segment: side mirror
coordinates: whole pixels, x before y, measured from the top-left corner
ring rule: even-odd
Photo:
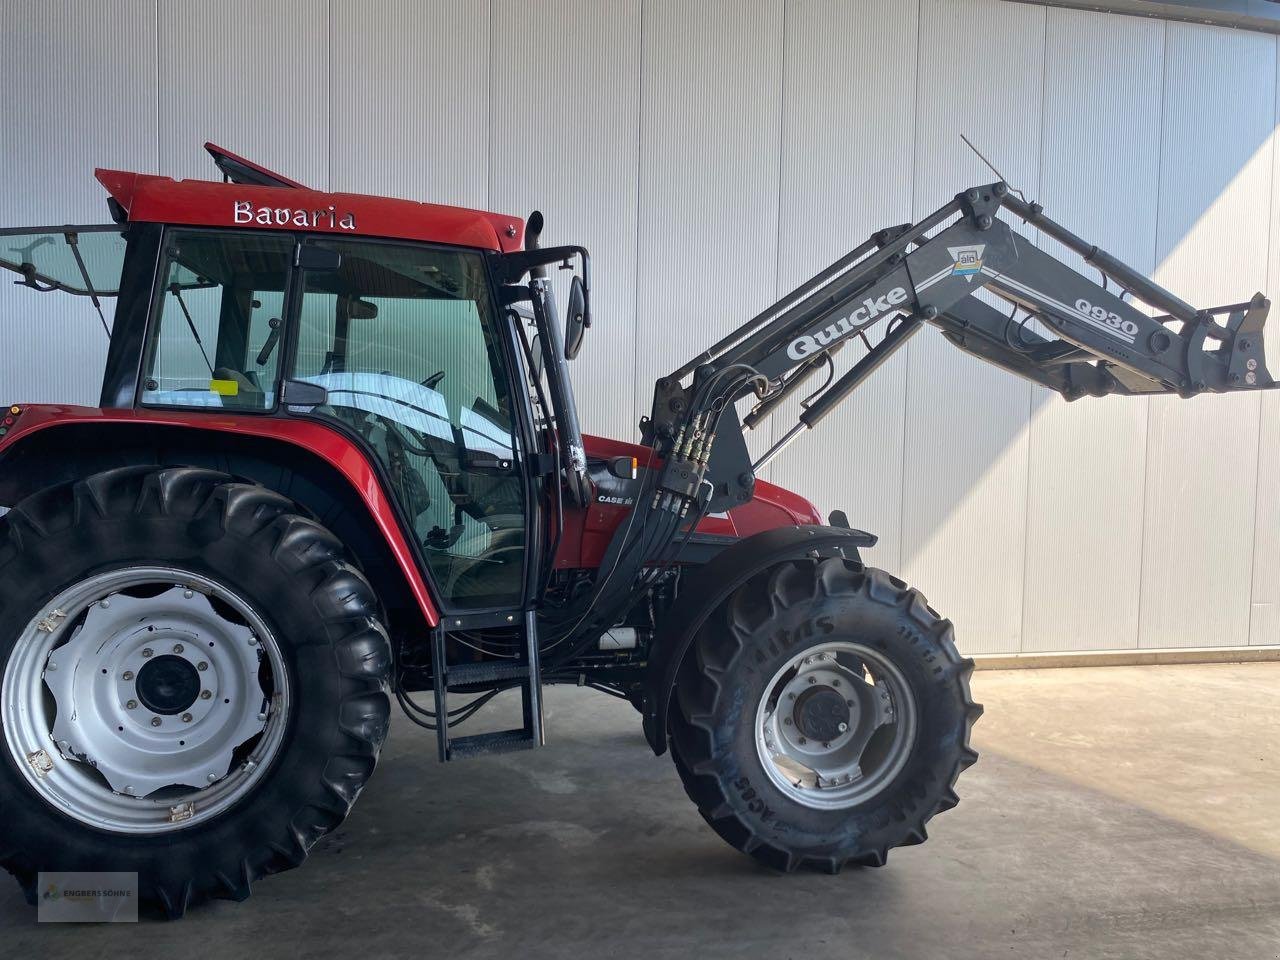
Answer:
[[[573,360],[579,353],[584,339],[585,329],[590,326],[590,317],[586,289],[581,277],[575,275],[571,283],[566,314],[564,355],[566,360]]]

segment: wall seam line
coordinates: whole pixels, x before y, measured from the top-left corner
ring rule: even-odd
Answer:
[[[644,110],[645,0],[639,0],[637,79],[637,111],[635,221],[633,271],[632,359],[632,377],[630,390],[632,411],[631,424],[638,424],[641,414],[637,392],[639,385],[639,333],[641,326],[639,311],[640,291],[641,225],[643,206],[641,199],[643,187]]]
[[[1037,385],[1027,382],[1027,434],[1025,463],[1024,518],[1022,571],[1019,626],[1017,648],[1019,652],[1025,652],[1028,581],[1028,574],[1030,554],[1032,450],[1032,439]],[[1039,131],[1039,147],[1037,173],[1038,195],[1044,196],[1045,136],[1047,105],[1047,68],[1050,12],[1047,8],[1044,12],[1044,24],[1042,39],[1041,105]]]
[[[325,76],[326,98],[325,102],[327,139],[326,148],[326,175],[327,187],[331,192],[334,188],[333,167],[333,145],[332,76],[334,64],[333,57],[333,0],[326,0],[326,67]]]
[[[495,67],[494,48],[494,23],[493,0],[488,0],[487,45],[487,59],[485,75],[486,82],[485,99],[486,151],[485,194],[484,209],[492,210],[494,189],[493,184],[493,134],[494,120],[492,112],[492,102],[493,76]]]
[[[912,343],[908,342],[903,348],[902,425],[899,488],[899,524],[897,534],[898,554],[896,568],[905,578],[906,572],[905,517],[906,511],[906,473]],[[915,50],[915,80],[913,92],[912,162],[910,207],[908,219],[914,222],[916,214],[919,162],[917,153],[920,122],[920,88],[921,52],[924,14],[922,0],[917,0],[917,24]]]
[[[787,25],[791,7],[791,0],[781,0],[782,14],[782,31],[780,47],[780,82],[778,136],[779,144],[777,186],[775,205],[775,278],[773,302],[777,301],[780,295],[781,285],[782,208],[784,172],[787,153],[785,132],[787,104],[787,79],[788,34]],[[778,418],[771,417],[769,421],[770,444],[777,443]],[[766,465],[767,479],[771,481],[774,476],[774,464]]]
[[[1141,649],[1146,596],[1145,583],[1145,570],[1148,547],[1147,538],[1147,522],[1149,511],[1151,459],[1151,424],[1152,398],[1146,397],[1146,427],[1144,441],[1142,508],[1142,522],[1138,570],[1138,612],[1134,642],[1134,649]],[[1153,252],[1153,279],[1160,262],[1160,216],[1162,204],[1164,165],[1164,151],[1166,135],[1165,110],[1167,101],[1168,75],[1168,39],[1169,23],[1165,20],[1162,31],[1162,70],[1160,96],[1159,137],[1156,186],[1156,207]]]
[[[156,0],[155,60],[154,65],[155,87],[154,107],[155,111],[156,161],[156,170],[157,174],[163,174],[162,150],[163,138],[161,128],[161,71],[160,67],[161,47],[161,23],[162,9],[161,0]]]
[[[1252,533],[1250,556],[1250,577],[1245,642],[1249,645],[1253,645],[1254,601],[1258,564],[1257,560],[1261,467],[1261,456],[1265,409],[1264,395],[1258,394],[1259,418],[1255,458],[1255,474]],[[1272,85],[1273,107],[1272,131],[1268,138],[1270,147],[1268,205],[1267,244],[1264,278],[1264,284],[1270,282],[1273,243],[1275,196],[1275,131],[1280,122],[1280,99],[1276,94],[1280,87],[1280,36],[1273,42],[1273,55],[1276,61]]]

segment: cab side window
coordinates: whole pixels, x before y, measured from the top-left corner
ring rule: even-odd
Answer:
[[[285,297],[295,244],[291,237],[259,233],[236,233],[204,231],[172,231],[168,236],[162,268],[162,289],[150,329],[142,397],[144,405],[224,408],[262,411],[275,409],[279,376]]]

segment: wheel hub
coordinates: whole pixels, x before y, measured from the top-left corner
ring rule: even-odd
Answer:
[[[201,692],[201,678],[196,666],[179,656],[168,654],[147,661],[137,674],[136,684],[137,698],[149,712],[166,716],[181,714],[195,703]]]
[[[825,686],[811,686],[797,697],[793,714],[796,726],[806,738],[821,742],[831,742],[850,729],[851,712],[845,697],[834,688]]]

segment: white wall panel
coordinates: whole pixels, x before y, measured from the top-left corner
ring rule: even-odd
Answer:
[[[1275,119],[1275,38],[1233,30],[1170,23],[1167,28],[1157,280],[1192,302],[1206,305],[1241,301],[1266,283],[1269,216],[1272,164],[1270,141]],[[1247,644],[1253,547],[1260,401],[1256,394],[1237,394],[1185,402],[1169,397],[1152,398],[1150,410],[1140,645],[1146,647]]]
[[[493,7],[493,61],[490,121],[489,205],[523,217],[536,207],[548,218],[543,244],[579,243],[592,252],[592,310],[595,321],[572,371],[584,430],[633,441],[640,416],[634,403],[636,332],[636,243],[639,161],[641,0],[624,0],[587,4],[564,0],[499,0]],[[653,332],[646,326],[640,333],[641,349],[650,350]],[[558,304],[563,311],[568,284],[557,284]]]
[[[783,18],[782,0],[683,2],[679,0],[651,0],[645,3],[642,63],[641,145],[635,393],[638,410],[648,412],[654,381],[743,322],[772,300],[776,289]]]
[[[202,143],[210,138],[314,186],[548,215],[547,242],[581,241],[594,252],[596,325],[574,370],[587,429],[631,439],[656,379],[881,227],[927,214],[962,188],[996,178],[960,141],[962,131],[1054,217],[1202,305],[1280,292],[1280,156],[1272,142],[1277,122],[1277,38],[1258,34],[989,0],[601,0],[296,0],[286,5],[227,0],[212,9],[200,0],[10,3],[0,26],[0,175],[15,188],[0,195],[0,219],[9,224],[106,219],[94,165],[213,179]],[[1073,405],[961,353],[927,330],[819,427],[776,460],[768,475],[883,537],[869,559],[910,579],[955,623],[967,653],[1280,642],[1280,396],[1081,400]],[[95,401],[106,347],[87,301],[45,297],[0,282],[0,399]],[[1268,349],[1280,373],[1280,323],[1272,323]],[[752,445],[779,436],[794,403]],[[1022,227],[1025,234],[1079,267],[1078,258]],[[850,345],[842,369],[863,352]]]
[[[1140,596],[1135,584],[1141,569],[1147,399],[1122,397],[1066,402],[1057,394],[1035,385],[1030,439],[1027,547],[1023,651],[1050,651],[1136,647]],[[1045,77],[1044,143],[1039,198],[1050,216],[1147,274],[1154,268],[1159,175],[1164,25],[1157,21],[1053,9],[1048,11]],[[1039,234],[1036,242],[1094,280],[1099,275],[1058,242]]]
[[[328,72],[331,44],[340,51],[345,37],[330,37],[328,0],[297,0],[285,5],[245,0],[220,0],[215,7],[197,0],[159,3],[160,171],[170,176],[217,180],[217,172],[201,145],[209,139],[314,188],[327,189],[329,178],[329,93]],[[122,50],[135,49],[131,41]]]
[[[1027,427],[1031,394],[1028,384],[963,354],[929,328],[908,345],[903,534],[905,577],[925,590],[933,605],[957,622],[962,645],[969,652],[1004,652],[1018,649],[1021,626],[1027,490]],[[916,218],[927,215],[964,188],[996,179],[959,139],[966,133],[1016,186],[1034,193],[1039,184],[1045,9],[986,0],[925,0],[921,6],[914,206]]]
[[[156,32],[154,0],[112,0],[91,4],[59,3],[7,4],[0,19],[0,88],[5,92],[0,121],[0,226],[109,222],[105,191],[93,176],[94,167],[154,169],[156,162]],[[7,274],[0,284],[0,401],[97,403],[107,343],[90,301],[14,288]],[[103,303],[110,322],[112,303]]]
[[[792,0],[787,4],[777,293],[784,294],[881,228],[911,220],[913,168],[903,160],[913,155],[915,122],[915,47],[918,30],[918,4],[887,0],[854,5],[838,0]],[[824,422],[795,441],[776,462],[772,480],[805,493],[826,513],[835,507],[846,511],[852,525],[879,534],[881,543],[867,553],[869,561],[894,571],[901,568],[901,511],[905,354],[898,353]],[[798,396],[772,417],[772,438],[777,441],[800,413]],[[854,342],[842,350],[842,372],[866,351]],[[885,70],[881,52],[894,48],[894,70]]]
[[[330,189],[408,198],[424,201],[484,208],[487,200],[490,21],[488,0],[332,0],[330,11],[329,118]]]

